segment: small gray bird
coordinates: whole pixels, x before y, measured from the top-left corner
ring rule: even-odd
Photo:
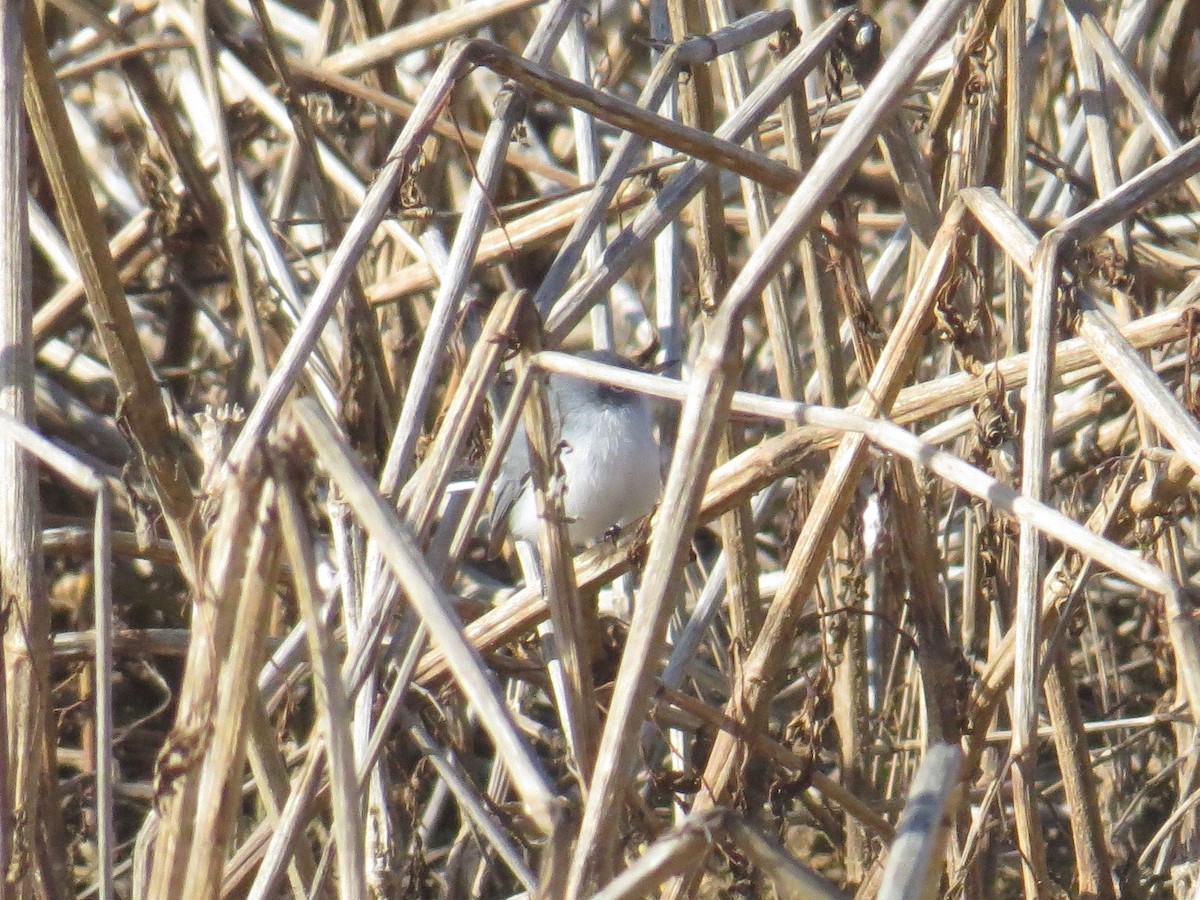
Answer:
[[[658,501],[661,485],[659,446],[654,436],[652,412],[647,398],[639,393],[560,374],[552,374],[547,382],[552,437],[557,448],[566,491],[563,498],[572,545],[584,546],[598,540],[612,527],[630,523],[650,513]],[[537,544],[539,524],[531,475],[528,438],[522,423],[514,435],[496,480],[491,518],[494,548],[506,531],[515,539]],[[625,368],[634,368],[627,359],[610,351],[589,351],[578,354],[583,358]]]

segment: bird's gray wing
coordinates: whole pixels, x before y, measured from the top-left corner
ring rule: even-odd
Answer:
[[[518,426],[499,470],[493,490],[493,497],[489,523],[488,557],[496,557],[508,533],[508,518],[523,492],[529,489],[531,481],[528,442],[523,426]]]

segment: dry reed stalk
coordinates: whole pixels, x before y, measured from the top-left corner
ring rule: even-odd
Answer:
[[[524,568],[527,583],[538,584],[547,602],[552,633],[541,632],[547,646],[546,655],[567,746],[584,795],[588,792],[598,746],[599,722],[590,648],[593,634],[598,630],[598,614],[581,596],[576,585],[563,489],[554,487],[558,450],[552,428],[550,401],[544,380],[535,376],[530,379],[530,392],[524,406],[524,428],[528,438],[531,483],[541,524],[537,542],[537,559]],[[531,308],[526,306],[520,328],[522,343],[528,353],[537,352],[540,342]],[[527,377],[528,365],[518,368],[518,377]],[[529,297],[519,294],[519,302],[528,303]]]
[[[373,37],[359,45],[342,50],[325,58],[322,62],[322,68],[342,75],[356,75],[383,62],[387,62],[433,45],[448,42],[460,34],[474,30],[498,18],[519,12],[544,0],[477,0]]]
[[[97,493],[93,559],[95,586],[95,608],[93,618],[95,630],[96,733],[95,738],[97,751],[96,774],[98,896],[103,900],[113,900],[115,893],[114,867],[117,843],[114,822],[113,778],[115,773],[115,761],[113,756],[114,728],[112,678],[113,663],[112,549],[111,534],[112,501],[110,489],[102,483]]]
[[[227,594],[221,599],[238,614],[216,676],[211,725],[195,792],[195,807],[186,814],[194,816],[183,896],[199,898],[213,896],[219,888],[228,845],[241,803],[242,783],[235,775],[244,769],[249,720],[257,703],[255,673],[262,650],[272,585],[278,574],[279,553],[274,484],[268,484],[259,495],[253,523],[245,539],[245,570],[236,594]],[[232,552],[234,548],[213,544],[215,552]]]
[[[194,528],[192,493],[171,453],[174,429],[135,330],[113,260],[103,239],[104,231],[86,180],[86,169],[79,154],[49,62],[42,28],[35,10],[26,7],[24,19],[25,100],[32,127],[64,221],[64,228],[81,273],[93,321],[98,323],[102,346],[122,397],[123,421],[135,443],[182,560],[184,575],[199,588],[197,561],[199,537]]]
[[[25,461],[37,460],[82,492],[96,497],[93,555],[95,566],[95,671],[97,715],[97,728],[94,769],[97,773],[96,812],[97,845],[100,856],[98,863],[98,893],[105,898],[113,898],[113,838],[112,827],[111,746],[104,740],[111,737],[112,723],[111,694],[111,642],[108,634],[111,615],[111,590],[109,564],[111,547],[107,540],[111,511],[110,491],[102,478],[7,411],[0,411],[0,429],[3,441],[19,451]],[[67,883],[62,860],[40,860],[40,871],[19,857],[9,859],[10,871],[5,883],[16,896],[32,896],[38,883],[51,885]],[[5,821],[2,836],[10,855],[15,848],[24,854],[33,852],[19,843],[20,839],[45,841],[55,836],[52,830],[44,829],[41,835],[28,837]],[[13,784],[8,794],[15,809],[22,799],[20,784]],[[55,819],[55,811],[43,809],[42,815],[48,822]],[[43,653],[39,664],[49,667],[48,653]],[[52,798],[35,795],[31,800],[43,803]],[[37,792],[44,790],[44,785],[37,784]],[[40,752],[36,745],[30,752],[36,754]],[[20,738],[20,726],[13,737]],[[42,746],[50,748],[46,740]]]
[[[880,882],[882,888],[877,896],[884,898],[912,898],[936,896],[941,874],[940,867],[950,821],[947,811],[954,807],[956,794],[960,792],[959,769],[963,755],[959,747],[952,745],[936,745],[928,749],[911,786],[908,800],[901,814],[896,837]]]
[[[4,747],[0,748],[0,871],[15,897],[32,897],[38,874],[35,862],[36,824],[47,798],[41,798],[41,770],[51,766],[52,759],[41,759],[42,750],[55,744],[45,733],[53,725],[47,716],[49,618],[41,584],[40,520],[35,468],[17,442],[6,436],[0,444],[0,592],[4,599],[2,660],[0,712]],[[33,422],[33,362],[31,350],[30,256],[27,244],[25,158],[21,119],[21,24],[19,7],[13,6],[0,13],[0,152],[4,152],[0,172],[0,205],[10,226],[0,243],[0,353],[6,359],[0,393],[0,411],[23,424]]]
[[[222,485],[219,508],[206,542],[220,551],[211,557],[202,592],[193,607],[192,638],[188,653],[177,718],[157,768],[156,796],[160,798],[158,832],[154,840],[149,892],[155,895],[183,894],[192,855],[214,850],[211,834],[202,834],[205,842],[197,842],[197,819],[225,806],[228,800],[213,797],[209,787],[208,806],[202,809],[197,806],[205,769],[201,764],[208,755],[218,723],[213,718],[223,698],[218,696],[219,678],[225,666],[239,620],[239,599],[243,582],[254,581],[247,567],[260,561],[249,557],[241,538],[252,533],[263,485],[261,476],[244,471],[233,473]],[[223,854],[217,853],[214,861],[223,863]]]

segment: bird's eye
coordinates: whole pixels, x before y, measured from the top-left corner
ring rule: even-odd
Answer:
[[[613,400],[624,400],[630,393],[628,389],[610,384],[600,384],[598,387],[599,396],[611,398]]]

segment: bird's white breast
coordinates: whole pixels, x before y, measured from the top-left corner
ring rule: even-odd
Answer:
[[[593,429],[586,440],[564,439],[559,449],[559,462],[564,490],[563,498],[572,544],[581,546],[594,542],[615,525],[625,525],[650,513],[657,501],[661,487],[659,448],[654,438],[651,412],[644,403],[631,406],[619,407],[595,417]],[[536,540],[539,526],[534,492],[527,489],[517,501],[509,521],[514,537]]]

